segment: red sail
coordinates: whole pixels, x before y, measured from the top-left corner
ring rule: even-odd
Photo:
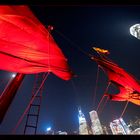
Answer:
[[[109,96],[111,100],[118,101],[129,101],[137,105],[140,105],[140,84],[132,75],[127,73],[124,69],[120,68],[118,65],[113,62],[110,61],[105,58],[99,57],[92,57],[92,59],[98,63],[98,64],[103,70],[107,75],[110,81],[118,87],[120,91],[119,93],[114,95],[110,94],[105,94]]]
[[[3,70],[20,73],[27,74],[32,74],[42,72],[51,72],[58,76],[59,77],[65,80],[69,80],[72,76],[72,74],[67,63],[67,60],[55,41],[49,32],[33,14],[30,9],[26,6],[22,5],[23,6],[0,6],[0,69]]]

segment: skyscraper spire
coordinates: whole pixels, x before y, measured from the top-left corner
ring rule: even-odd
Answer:
[[[81,107],[78,107],[78,112],[79,126],[79,135],[88,135],[89,133],[88,132],[88,128],[86,120],[84,115],[81,110]]]

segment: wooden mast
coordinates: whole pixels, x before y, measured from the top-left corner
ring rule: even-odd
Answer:
[[[9,107],[13,100],[17,92],[17,91],[21,84],[25,76],[25,74],[17,73],[16,75],[9,84],[6,88],[7,89],[4,89],[3,93],[0,98],[0,124],[1,124],[3,120],[5,115],[6,115],[6,111],[7,112]]]

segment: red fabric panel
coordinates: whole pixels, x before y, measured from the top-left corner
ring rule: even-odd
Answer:
[[[95,59],[94,60],[100,65],[103,70],[107,73],[109,80],[113,81],[127,88],[131,88],[139,92],[140,92],[140,85],[138,81],[130,74],[129,74],[124,70],[114,63],[107,60],[95,57]]]
[[[53,73],[59,77],[65,80],[69,80],[72,76],[72,73],[67,63],[67,60],[61,50],[58,46],[49,32],[33,14],[27,6],[0,6],[0,69],[9,71],[13,72],[17,72],[27,74],[31,74],[41,72],[46,72],[48,71]]]
[[[128,96],[127,97],[127,98],[120,95],[121,94],[113,95],[108,95],[112,101],[128,101],[133,103],[137,105],[140,105],[140,95],[138,92],[136,98],[135,95],[131,94]],[[126,93],[127,95],[127,92]],[[132,96],[131,97],[131,95],[132,95]]]
[[[109,61],[106,59],[105,58],[93,57],[92,59],[98,63],[99,65],[106,73],[110,81],[118,87],[120,91],[118,94],[114,95],[109,95],[111,98],[111,100],[120,101],[125,101],[127,100],[134,103],[138,105],[140,105],[140,85],[138,81],[130,74],[129,74],[124,70],[118,66],[118,65],[113,62]],[[136,94],[136,95],[134,99],[134,94]]]

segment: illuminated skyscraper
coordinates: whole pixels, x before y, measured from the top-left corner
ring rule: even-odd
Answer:
[[[93,110],[94,111],[89,112],[92,125],[91,126],[92,132],[94,135],[98,135],[103,134],[103,130],[98,117],[97,112]]]
[[[78,109],[79,115],[78,113],[79,123],[79,135],[88,135],[89,133],[88,132],[88,128],[87,123],[85,117],[80,108]]]
[[[113,134],[120,134],[125,135],[126,134],[130,134],[130,132],[129,128],[126,124],[122,118],[118,118],[120,119],[112,120],[114,121],[110,123],[110,127],[112,131]]]

